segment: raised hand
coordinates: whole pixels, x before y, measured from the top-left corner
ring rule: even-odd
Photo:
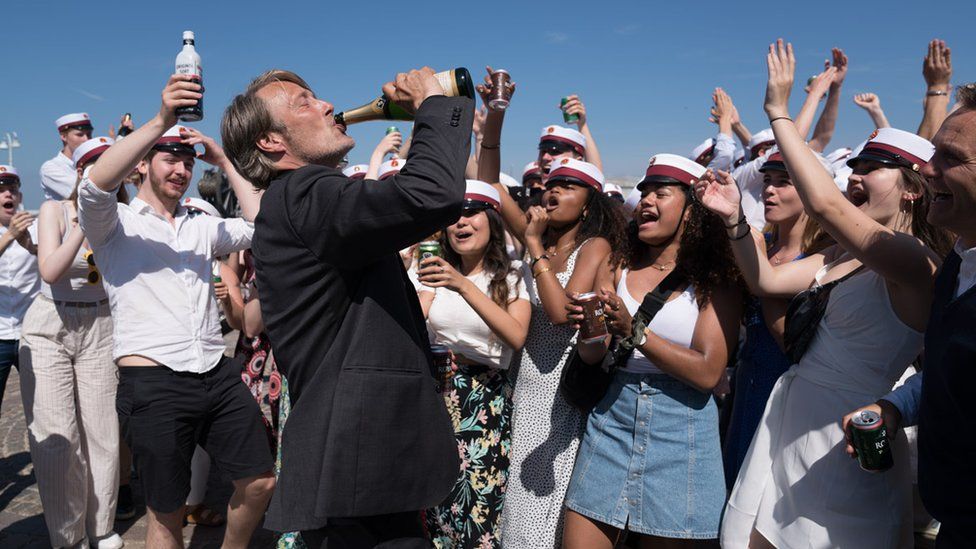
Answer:
[[[861,93],[855,95],[853,99],[856,105],[870,112],[881,108],[880,100],[876,94],[872,93]]]
[[[229,162],[221,146],[212,138],[206,135],[194,128],[184,127],[180,133],[182,143],[192,146],[199,144],[203,145],[205,151],[197,153],[197,157],[205,162],[214,166],[221,167],[225,165]]]
[[[541,241],[542,236],[548,226],[549,216],[547,211],[542,206],[532,206],[526,211],[527,221],[527,226],[525,232],[525,236],[527,240],[533,239]]]
[[[173,74],[169,79],[161,94],[162,100],[159,115],[167,128],[177,123],[175,109],[182,107],[195,106],[202,97],[201,85],[191,80],[192,76],[183,74]]]
[[[777,117],[789,117],[788,103],[794,79],[795,69],[795,59],[791,43],[784,44],[783,39],[778,39],[775,44],[770,44],[767,55],[768,78],[766,94],[764,102],[764,108],[770,119]]]
[[[739,117],[738,112],[729,95],[721,88],[715,88],[712,96],[714,105],[711,109],[709,120],[717,125],[722,118],[728,118],[729,124],[734,124],[739,122]]]
[[[490,66],[486,66],[486,70],[487,74],[484,79],[484,83],[476,86],[476,90],[480,96],[485,109],[491,112],[497,112],[502,113],[505,109],[492,109],[490,106],[490,98],[493,92],[493,83],[491,79],[491,74],[496,71]],[[510,79],[506,86],[509,91],[510,97],[514,96],[516,85]]]
[[[402,135],[398,130],[397,132],[393,132],[384,136],[377,145],[374,151],[374,154],[379,154],[380,156],[384,156],[389,153],[396,153],[402,145],[403,140]]]
[[[570,115],[575,114],[579,117],[576,123],[578,128],[582,128],[586,123],[586,110],[584,105],[580,99],[579,96],[574,94],[567,97],[567,103],[559,107],[561,110]]]
[[[695,185],[695,192],[698,199],[706,208],[720,217],[726,225],[730,227],[736,224],[742,216],[740,200],[741,194],[737,184],[729,173],[721,170],[714,172],[709,169]]]
[[[836,70],[831,85],[835,87],[840,87],[846,77],[848,66],[848,58],[841,48],[832,48],[832,65]]]
[[[823,72],[815,76],[810,84],[806,88],[809,94],[817,98],[818,102],[826,95],[830,88],[834,83],[838,68],[827,66]]]
[[[951,51],[944,41],[938,39],[930,41],[928,51],[923,63],[923,76],[930,91],[948,91],[952,74],[951,57]]]
[[[411,113],[415,113],[426,99],[431,96],[444,95],[443,90],[435,77],[434,70],[426,66],[420,69],[412,70],[407,73],[398,73],[394,80],[383,85],[382,89],[387,98]]]

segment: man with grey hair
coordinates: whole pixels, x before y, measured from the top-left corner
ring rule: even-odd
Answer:
[[[336,166],[355,145],[343,126],[335,122],[332,104],[318,98],[296,73],[272,70],[259,77],[229,105],[222,122],[222,142],[239,172],[265,191],[252,244],[264,322],[281,372],[287,378],[292,410],[282,436],[280,475],[265,524],[276,531],[300,531],[310,547],[427,547],[418,512],[442,502],[455,482],[459,464],[451,420],[435,387],[434,372],[422,310],[397,252],[456,221],[461,213],[474,107],[470,99],[445,97],[430,68],[402,73],[382,88],[387,98],[415,115],[413,143],[401,172],[382,181],[346,178]]]
[[[925,368],[892,393],[867,408],[882,415],[890,438],[900,426],[918,425],[918,481],[920,494],[927,511],[941,523],[936,549],[972,547],[972,521],[976,514],[976,500],[972,497],[976,486],[976,428],[970,416],[973,389],[976,385],[976,345],[972,331],[976,321],[976,223],[976,83],[957,88],[957,105],[934,136],[935,154],[921,170],[933,195],[927,221],[959,235],[954,249],[944,261],[935,284],[932,308],[925,336]],[[845,432],[855,411],[843,419]],[[847,452],[854,456],[854,448],[848,443]]]

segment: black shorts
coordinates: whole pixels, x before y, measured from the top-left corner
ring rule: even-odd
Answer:
[[[143,487],[147,507],[159,513],[171,513],[183,506],[190,489],[191,460],[197,443],[204,448],[216,464],[235,481],[272,471],[272,452],[258,405],[242,381],[240,361],[223,357],[217,367],[203,374],[176,372],[165,367],[120,367],[120,379],[116,402],[123,437],[131,450],[134,463]]]

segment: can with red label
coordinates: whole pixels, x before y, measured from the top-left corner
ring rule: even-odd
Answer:
[[[603,306],[602,302],[599,298],[596,293],[589,293],[581,294],[578,298],[583,309],[583,319],[580,325],[579,340],[584,343],[593,343],[601,341],[608,335]]]

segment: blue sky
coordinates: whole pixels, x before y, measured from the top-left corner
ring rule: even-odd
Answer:
[[[190,2],[26,2],[13,0],[0,7],[4,22],[2,68],[8,79],[0,90],[0,132],[17,131],[21,144],[13,159],[24,180],[25,206],[36,209],[41,201],[37,173],[42,162],[56,154],[60,145],[53,121],[64,112],[90,112],[100,135],[127,110],[141,124],[157,112],[161,88],[171,72],[183,29],[194,29],[203,61],[206,90],[204,120],[194,125],[215,136],[224,106],[256,75],[272,66],[295,70],[339,109],[356,106],[377,95],[381,84],[399,71],[427,64],[438,69],[464,65],[480,77],[485,63],[508,69],[518,85],[503,134],[502,169],[517,174],[534,156],[540,128],[562,120],[556,105],[563,94],[578,93],[585,102],[608,176],[640,175],[650,155],[661,152],[685,153],[716,130],[706,119],[713,87],[722,85],[732,96],[749,128],[756,131],[765,127],[761,105],[765,82],[765,47],[779,35],[793,41],[798,57],[798,82],[817,71],[833,45],[845,48],[852,65],[844,87],[838,131],[831,146],[856,145],[873,129],[869,119],[851,100],[855,92],[878,92],[892,126],[915,130],[921,115],[921,64],[929,39],[944,38],[953,49],[954,83],[976,80],[976,42],[971,38],[976,2],[939,2],[939,14],[927,13],[924,2],[773,2],[750,11],[746,2],[418,2]],[[358,144],[350,156],[353,162],[366,162],[387,124],[376,122],[350,128]],[[804,94],[794,93],[794,115]]]

